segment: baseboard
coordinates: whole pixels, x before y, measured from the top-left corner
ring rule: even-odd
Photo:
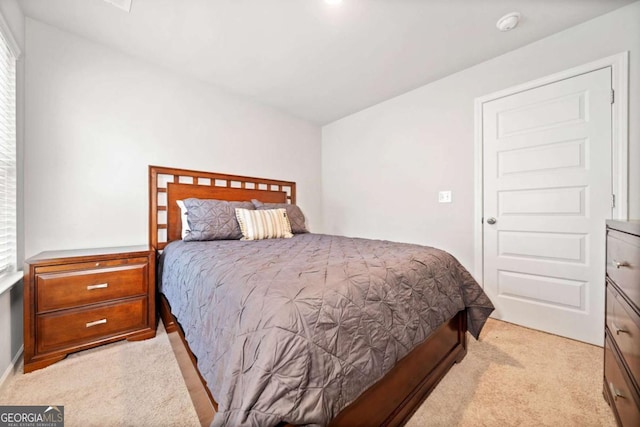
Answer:
[[[14,370],[19,359],[22,355],[24,347],[25,346],[21,346],[16,354],[10,364],[0,378],[0,386],[1,388],[5,381]]]

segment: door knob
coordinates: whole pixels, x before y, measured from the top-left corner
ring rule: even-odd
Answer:
[[[487,219],[487,223],[491,225],[495,224],[498,221],[493,217],[491,217]]]

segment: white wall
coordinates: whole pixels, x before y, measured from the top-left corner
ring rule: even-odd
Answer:
[[[21,349],[23,341],[23,317],[22,280],[10,289],[0,294],[0,379],[6,373],[11,366],[12,361]],[[16,0],[0,0],[0,12],[10,28],[9,28],[23,55],[16,65],[16,131],[18,176],[22,173],[24,116],[24,54],[25,40],[24,16]],[[18,178],[17,199],[17,241],[18,263],[21,267],[23,260],[23,234],[22,183]]]
[[[629,213],[631,218],[640,218],[640,123],[637,119],[640,113],[640,1],[628,6],[445,78],[325,126],[322,130],[322,176],[325,232],[420,243],[442,248],[456,256],[470,271],[474,271],[473,253],[474,160],[474,98],[628,50],[630,54]],[[453,190],[453,204],[439,204],[436,197],[439,190]]]
[[[27,17],[26,26],[26,112],[27,130],[25,138],[25,249],[27,257],[43,250],[142,244],[148,241],[148,202],[147,165],[156,165],[296,181],[298,185],[298,203],[306,214],[312,230],[320,223],[320,127],[197,81],[180,77],[167,71],[31,19]]]

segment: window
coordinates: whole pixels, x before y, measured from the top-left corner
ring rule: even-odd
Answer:
[[[16,174],[16,60],[19,52],[4,20],[0,15],[0,167],[0,275],[16,271]]]

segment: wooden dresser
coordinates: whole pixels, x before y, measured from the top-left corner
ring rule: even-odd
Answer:
[[[61,251],[47,251],[30,258],[25,263],[24,300],[24,373],[42,368],[65,358],[67,354],[99,345],[123,339],[138,340],[154,337],[156,329],[155,286],[155,251],[146,246],[139,246]]]
[[[640,221],[612,221],[607,221],[606,307],[604,374],[604,395],[615,414],[618,425],[640,427]]]

